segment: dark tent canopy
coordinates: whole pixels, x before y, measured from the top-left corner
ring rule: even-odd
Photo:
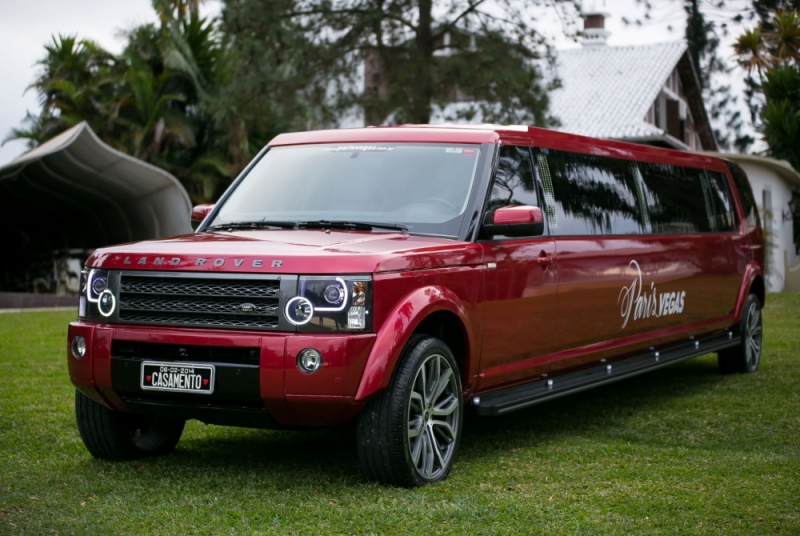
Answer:
[[[65,291],[58,285],[59,259],[71,259],[70,265],[75,265],[77,257],[84,259],[92,250],[107,245],[192,232],[189,219],[191,205],[188,195],[176,178],[159,168],[115,150],[101,141],[86,123],[81,123],[0,168],[0,242],[3,252],[3,267],[0,271],[0,291]]]

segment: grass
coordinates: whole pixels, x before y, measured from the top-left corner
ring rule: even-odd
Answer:
[[[718,375],[715,356],[710,355],[626,381],[494,419],[473,419],[467,422],[455,468],[448,481],[416,490],[394,489],[367,483],[359,473],[354,442],[338,431],[276,432],[207,426],[191,421],[174,455],[130,463],[112,463],[93,460],[81,443],[73,418],[73,392],[65,369],[66,323],[75,315],[64,312],[0,314],[0,534],[172,534],[382,534],[387,533],[466,534],[800,534],[800,294],[769,295],[765,316],[765,344],[761,368],[755,375]]]

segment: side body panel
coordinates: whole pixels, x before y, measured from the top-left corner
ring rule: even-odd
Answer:
[[[557,303],[558,264],[556,260],[555,241],[550,237],[540,237],[533,239],[512,240],[482,243],[486,264],[494,263],[497,267],[486,271],[486,299],[484,307],[484,332],[481,354],[480,391],[523,380],[538,372],[535,368],[536,360],[550,353],[558,340],[553,334],[558,322]]]

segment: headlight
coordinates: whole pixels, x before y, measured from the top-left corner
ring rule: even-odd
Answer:
[[[81,273],[81,292],[79,306],[79,317],[84,318],[95,318],[99,320],[105,319],[111,316],[115,311],[117,304],[117,300],[109,286],[110,280],[109,281],[110,274],[109,270],[96,269],[84,269]]]
[[[301,276],[299,280],[298,296],[289,300],[286,305],[284,313],[288,321],[298,327],[299,331],[362,331],[371,329],[371,321],[369,314],[371,303],[371,278],[363,276]]]

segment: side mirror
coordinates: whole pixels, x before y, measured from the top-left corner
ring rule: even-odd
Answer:
[[[520,205],[497,208],[493,213],[487,213],[484,220],[483,230],[485,234],[491,237],[498,235],[515,237],[538,236],[544,234],[544,221],[542,212],[539,207]]]
[[[202,222],[213,209],[215,206],[215,204],[201,204],[193,207],[190,219],[192,224],[198,224]]]

